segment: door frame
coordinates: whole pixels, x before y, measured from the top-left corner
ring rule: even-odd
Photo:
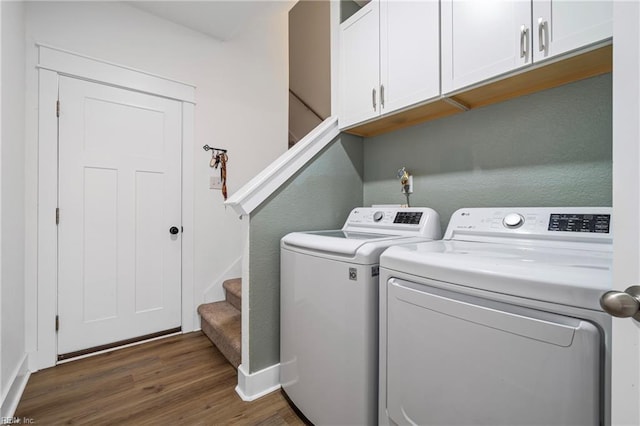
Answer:
[[[640,278],[640,270],[638,266],[640,222],[640,193],[639,189],[640,173],[638,166],[640,159],[640,126],[637,120],[640,115],[640,85],[637,78],[640,73],[640,32],[636,23],[640,15],[640,5],[636,2],[615,1],[613,5],[614,20],[613,81],[613,215],[614,228],[613,290],[624,291],[628,286],[637,285]],[[612,408],[611,425],[638,425],[640,420],[640,358],[640,322],[629,318],[612,318],[612,386],[611,390]]]
[[[195,330],[194,275],[194,183],[193,179],[194,159],[194,126],[195,86],[120,65],[50,46],[38,44],[38,62],[36,66],[38,73],[38,129],[37,254],[37,343],[35,367],[41,369],[53,366],[57,363],[57,340],[55,327],[57,311],[57,273],[58,247],[56,217],[58,190],[58,121],[56,113],[56,105],[58,98],[58,80],[61,75],[175,100],[182,103],[182,260],[181,281],[182,309],[182,333]]]

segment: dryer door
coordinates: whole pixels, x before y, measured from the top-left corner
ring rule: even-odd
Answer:
[[[465,295],[392,278],[388,283],[387,410],[391,421],[400,424],[495,425],[529,425],[533,424],[556,425],[599,425],[601,418],[601,336],[597,327],[586,321]]]

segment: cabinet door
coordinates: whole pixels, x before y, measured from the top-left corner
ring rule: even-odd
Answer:
[[[379,97],[379,5],[378,1],[372,1],[343,23],[340,27],[340,110],[339,121],[340,127],[344,128],[377,116],[380,112]]]
[[[422,1],[388,0],[380,3],[380,47],[381,99],[382,113],[387,113],[438,96],[440,92],[440,64],[439,39],[440,35],[439,16],[439,5],[437,1]]]
[[[612,37],[613,25],[613,6],[612,1],[580,1],[558,0],[533,0],[533,60],[537,61],[605,40]]]
[[[531,63],[531,1],[477,0],[460,1],[456,0],[442,0],[442,92],[446,93],[495,77]]]

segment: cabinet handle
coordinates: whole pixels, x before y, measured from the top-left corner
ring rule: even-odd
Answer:
[[[539,17],[538,21],[538,25],[539,47],[539,51],[545,51],[547,45],[546,41],[547,29],[547,22],[542,20],[544,19]]]
[[[381,109],[384,109],[385,98],[384,93],[384,85],[381,85],[380,88],[380,99]]]
[[[524,25],[522,25],[520,29],[520,56],[521,58],[525,58],[527,54],[527,45],[528,35],[529,29]]]
[[[376,90],[374,87],[372,90],[372,101],[373,109],[375,112],[377,107],[376,100]]]

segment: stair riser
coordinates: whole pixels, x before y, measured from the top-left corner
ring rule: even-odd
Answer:
[[[237,368],[241,361],[241,312],[226,301],[220,301],[201,305],[197,308],[201,318],[201,328],[204,333],[227,359],[233,366]]]
[[[239,297],[232,293],[228,291],[226,291],[225,300],[237,309],[241,311],[241,300]]]
[[[232,365],[237,369],[241,362],[241,354],[239,349],[235,349],[225,336],[217,332],[210,324],[203,320],[201,322],[201,328],[204,333]]]
[[[223,287],[225,291],[225,300],[236,308],[236,309],[241,310],[241,304],[242,282],[240,278],[235,278],[223,281]]]

